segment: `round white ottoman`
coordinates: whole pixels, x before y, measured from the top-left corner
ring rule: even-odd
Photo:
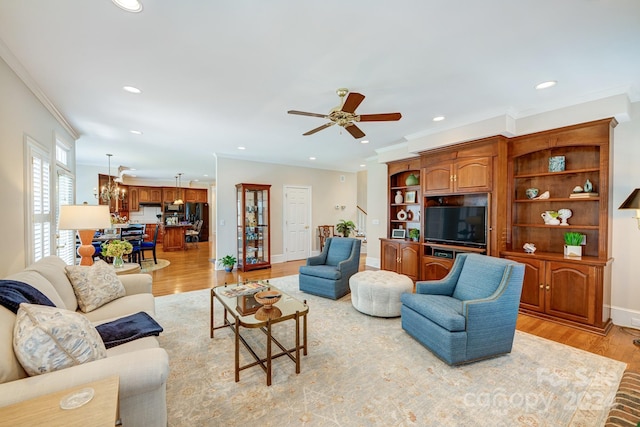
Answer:
[[[400,297],[402,293],[409,292],[413,292],[413,282],[409,277],[394,272],[382,270],[377,271],[371,270],[356,273],[350,278],[349,283],[351,294],[351,299],[353,307],[363,313],[374,316],[383,317],[398,317],[401,313],[401,306]]]

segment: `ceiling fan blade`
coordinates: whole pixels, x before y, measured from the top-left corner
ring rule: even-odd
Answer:
[[[364,132],[354,124],[352,123],[351,123],[347,125],[346,124],[345,128],[353,137],[357,139],[362,138],[365,136]]]
[[[331,126],[335,124],[334,122],[329,122],[321,126],[311,130],[303,134],[303,136],[307,136],[311,135],[315,133]]]
[[[395,121],[400,120],[402,116],[401,113],[384,113],[382,114],[365,114],[358,116],[360,122],[373,121]]]
[[[316,117],[327,118],[327,116],[326,114],[322,114],[306,112],[294,110],[290,110],[286,113],[291,114]]]
[[[346,99],[341,109],[342,111],[350,113],[354,113],[355,110],[365,98],[365,96],[359,93],[352,92],[348,94]]]

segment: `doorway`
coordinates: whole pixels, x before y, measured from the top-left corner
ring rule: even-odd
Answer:
[[[283,190],[284,196],[283,200],[284,205],[283,230],[284,253],[285,261],[289,261],[305,259],[310,256],[311,246],[310,247],[311,239],[311,187],[303,186],[289,186],[285,185]]]

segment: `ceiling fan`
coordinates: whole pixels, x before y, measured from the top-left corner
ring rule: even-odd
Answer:
[[[365,96],[359,93],[351,92],[345,88],[339,88],[336,92],[341,100],[341,104],[330,111],[329,114],[320,114],[293,110],[289,110],[287,114],[291,114],[324,118],[330,120],[328,123],[313,129],[303,134],[305,136],[311,135],[336,124],[343,127],[356,139],[364,137],[365,133],[361,129],[356,126],[354,122],[383,121],[397,121],[403,116],[399,113],[365,114],[359,115],[355,114],[355,110],[361,103],[364,100]]]

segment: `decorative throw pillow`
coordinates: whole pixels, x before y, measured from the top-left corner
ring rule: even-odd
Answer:
[[[125,288],[112,267],[105,262],[101,260],[96,262],[91,266],[66,266],[66,273],[71,283],[78,301],[78,306],[84,313],[92,311],[101,306],[125,295]]]
[[[100,336],[94,326],[81,314],[67,310],[54,307],[22,303],[17,314],[14,327],[13,344],[15,354],[25,371],[32,376],[66,368],[106,357],[106,348]]]

